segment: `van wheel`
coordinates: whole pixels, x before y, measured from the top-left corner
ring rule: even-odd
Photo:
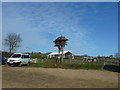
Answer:
[[[27,66],[30,66],[31,64],[32,63],[28,62]]]
[[[21,67],[23,65],[20,63],[17,65]]]
[[[11,64],[8,64],[8,66],[11,66]]]

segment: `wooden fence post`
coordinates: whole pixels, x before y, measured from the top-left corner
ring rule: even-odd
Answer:
[[[70,60],[70,65],[71,63],[71,58]]]
[[[42,58],[42,62],[43,64],[43,60]]]
[[[105,59],[104,61],[104,66],[105,64]]]

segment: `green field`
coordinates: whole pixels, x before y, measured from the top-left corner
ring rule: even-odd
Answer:
[[[50,68],[57,68],[70,69],[101,69],[103,67],[103,63],[99,62],[85,62],[79,61],[75,60],[77,61],[73,60],[75,61],[71,60],[71,62],[69,59],[65,59],[63,63],[61,64],[60,65],[57,61],[56,63],[56,60],[52,59],[54,60],[50,59],[45,59],[43,62],[39,60],[38,61],[36,64],[31,64],[30,68],[31,67],[37,67]]]
[[[116,59],[112,59],[102,58],[100,59],[96,62],[88,62],[83,60],[83,58],[73,59],[64,59],[64,62],[61,64],[59,64],[57,58],[47,59],[46,60],[46,55],[34,54],[30,54],[31,58],[36,58],[37,59],[37,63],[35,64],[31,64],[30,68],[31,67],[36,67],[51,68],[56,68],[71,69],[102,69],[105,64],[112,65],[110,64],[114,65],[112,64],[117,65],[119,64],[117,63],[118,64],[111,63],[111,62],[115,61],[119,61]],[[110,62],[108,62],[108,61],[112,61]],[[103,62],[106,61],[105,63]]]

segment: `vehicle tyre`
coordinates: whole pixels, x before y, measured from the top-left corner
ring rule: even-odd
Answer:
[[[11,64],[8,64],[8,66],[11,66]]]
[[[32,63],[28,62],[27,66],[30,66],[31,64]]]
[[[22,65],[22,63],[20,63],[17,65],[21,67]]]

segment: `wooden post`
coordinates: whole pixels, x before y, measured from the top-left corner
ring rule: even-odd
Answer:
[[[58,59],[60,59],[60,47],[58,47]]]
[[[62,64],[63,62],[63,56],[64,46],[61,47],[62,51],[62,55],[61,60],[62,58]]]
[[[71,58],[70,60],[70,65],[71,63]]]
[[[104,66],[105,64],[105,59],[104,61]]]
[[[43,60],[42,58],[42,62],[43,64]]]
[[[61,48],[62,47],[58,46],[58,59],[59,63],[61,63],[61,59],[60,52]]]

